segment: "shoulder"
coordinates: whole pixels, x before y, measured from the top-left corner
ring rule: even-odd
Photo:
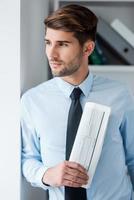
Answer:
[[[96,75],[94,75],[93,82],[93,92],[97,93],[96,94],[104,95],[104,97],[108,98],[106,99],[110,101],[119,102],[123,106],[129,108],[127,107],[133,106],[134,108],[134,97],[131,90],[130,89],[124,82],[122,82],[114,80],[104,77]]]
[[[54,88],[56,86],[54,77],[53,79],[51,79],[40,84],[28,90],[23,94],[22,93],[21,101],[22,103],[28,101],[30,101],[38,97],[40,97],[40,95],[45,95],[43,96],[47,95],[47,93],[51,92]]]
[[[108,90],[109,92],[111,91],[115,92],[113,91],[124,92],[128,92],[128,89],[126,84],[122,82],[115,80],[105,77],[96,75],[92,76],[94,77],[93,80],[94,80],[93,83],[93,89],[96,90]]]

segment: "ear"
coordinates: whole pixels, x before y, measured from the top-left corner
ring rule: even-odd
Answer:
[[[91,55],[91,54],[93,51],[95,47],[95,42],[94,42],[90,40],[89,40],[84,44],[83,51],[83,52],[86,57],[87,54],[87,56]]]

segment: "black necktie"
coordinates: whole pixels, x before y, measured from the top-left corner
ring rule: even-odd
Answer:
[[[66,160],[68,160],[70,155],[75,138],[82,113],[82,108],[80,102],[80,96],[82,92],[80,89],[81,88],[75,88],[71,94],[70,97],[72,101],[69,112],[68,119],[67,133],[66,144]],[[78,200],[87,200],[86,191],[86,189],[82,188],[65,187],[65,200],[73,200],[77,199]]]

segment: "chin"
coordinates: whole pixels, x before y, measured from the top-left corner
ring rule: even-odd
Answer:
[[[51,71],[53,75],[53,76],[58,77],[64,76],[63,75],[63,71],[62,70],[58,70],[57,68],[57,70],[51,69]]]
[[[56,77],[60,77],[60,72],[57,72],[53,70],[51,70],[53,76]]]

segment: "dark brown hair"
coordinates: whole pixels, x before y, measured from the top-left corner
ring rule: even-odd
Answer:
[[[85,7],[79,5],[71,4],[60,8],[56,11],[49,15],[44,21],[45,26],[56,30],[60,30],[68,32],[72,32],[74,33],[74,37],[76,37],[81,45],[83,45],[86,41],[90,39],[93,41],[95,41],[98,18],[97,17],[92,11]]]

